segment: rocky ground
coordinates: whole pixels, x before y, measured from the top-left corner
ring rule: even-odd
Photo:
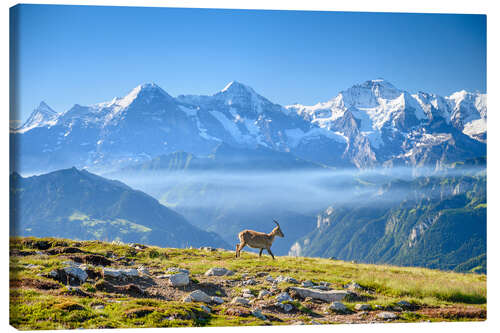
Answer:
[[[213,248],[191,249],[164,249],[137,244],[115,244],[99,242],[79,242],[63,240],[25,238],[11,240],[10,302],[11,306],[10,321],[14,327],[24,329],[51,328],[157,327],[180,326],[273,325],[289,325],[351,323],[418,322],[470,320],[486,320],[485,275],[484,280],[484,297],[481,297],[483,283],[481,276],[433,272],[428,274],[453,274],[457,276],[456,289],[443,291],[443,296],[436,291],[423,289],[418,292],[405,291],[404,281],[397,287],[385,288],[376,279],[370,284],[366,278],[365,265],[336,261],[331,264],[324,259],[304,259],[301,266],[295,258],[283,257],[274,260],[245,252],[240,259],[234,259],[234,252]],[[392,268],[396,273],[409,275],[414,271]],[[324,266],[316,266],[321,262],[325,262]]]

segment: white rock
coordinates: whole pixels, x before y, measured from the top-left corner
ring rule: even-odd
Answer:
[[[127,277],[135,277],[139,276],[139,273],[137,269],[120,269],[104,268],[103,271],[104,276],[108,276],[120,278]]]
[[[371,306],[372,305],[366,304],[356,304],[355,306],[355,310],[360,311],[367,311],[372,309]]]
[[[66,274],[78,279],[81,283],[85,282],[88,277],[87,273],[83,270],[77,267],[73,267],[69,266],[62,269],[66,272]]]
[[[138,268],[138,272],[143,275],[148,275],[150,274],[148,268],[147,268],[143,266],[142,266]]]
[[[389,312],[381,312],[377,314],[377,318],[384,319],[384,320],[388,320],[397,319],[398,317],[395,313]]]
[[[298,287],[291,287],[290,289],[294,291],[298,294],[303,298],[309,297],[327,302],[342,301],[348,294],[348,292],[343,290],[336,290],[322,291],[314,289],[310,289]]]
[[[285,292],[283,292],[276,296],[276,299],[278,302],[291,301],[293,300],[289,294]]]
[[[211,299],[212,302],[215,303],[220,304],[224,303],[224,300],[220,297],[216,296],[212,296]]]
[[[210,303],[212,300],[212,298],[202,291],[200,290],[194,290],[194,291],[189,294],[189,295],[185,297],[183,301],[186,302],[199,302]]]
[[[314,283],[310,280],[309,280],[302,282],[301,286],[302,285],[304,287],[308,288],[314,286]]]
[[[337,312],[346,312],[347,308],[346,307],[343,303],[339,302],[334,302],[329,306],[329,310]]]
[[[178,274],[174,274],[169,277],[170,283],[172,286],[177,287],[181,287],[189,285],[189,277],[187,274],[183,273],[176,273]]]
[[[257,283],[258,282],[253,279],[250,279],[245,281],[241,284],[246,285],[256,285]]]
[[[269,291],[265,290],[261,290],[259,293],[258,298],[262,298],[266,296],[272,294]]]
[[[243,293],[242,296],[243,297],[248,299],[256,297],[252,294],[250,293]]]
[[[97,310],[104,309],[104,305],[97,305],[93,308]]]
[[[280,275],[274,280],[278,283],[285,282],[289,283],[298,284],[299,282],[295,279],[291,277],[285,277]]]
[[[215,267],[210,269],[206,272],[205,271],[205,276],[229,276],[234,274],[234,272],[225,268],[219,267]]]
[[[290,304],[289,303],[285,304],[284,304],[280,302],[276,302],[274,305],[279,308],[286,312],[290,312],[293,308],[294,307]]]
[[[246,299],[242,297],[235,297],[231,302],[231,304],[239,304],[247,306],[249,305],[249,301]]]
[[[344,288],[345,288],[349,290],[355,291],[358,290],[362,290],[363,288],[357,283],[353,281],[344,286]]]
[[[314,320],[310,320],[312,321],[310,323],[314,325],[320,325],[322,324]]]

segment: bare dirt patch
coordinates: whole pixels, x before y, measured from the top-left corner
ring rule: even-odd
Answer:
[[[27,288],[31,289],[50,290],[59,289],[63,287],[59,284],[55,282],[36,279],[30,278],[24,278],[20,280],[10,280],[10,288]]]

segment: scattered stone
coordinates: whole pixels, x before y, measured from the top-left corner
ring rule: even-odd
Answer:
[[[267,320],[267,317],[263,315],[260,309],[254,309],[256,310],[252,311],[252,315],[262,320]]]
[[[39,268],[41,266],[33,264],[32,264],[28,264],[24,267],[31,269]]]
[[[282,292],[282,293],[276,296],[276,300],[279,302],[289,301],[293,301],[293,300],[290,295],[286,292]]]
[[[138,277],[139,273],[137,269],[132,269],[134,268],[128,269],[119,269],[103,268],[103,273],[105,277],[108,276],[110,277],[121,278]]]
[[[380,305],[376,304],[378,305],[374,305],[374,309],[378,310],[382,310],[384,307]]]
[[[245,281],[241,284],[246,285],[256,285],[257,283],[258,282],[253,279],[250,279]]]
[[[166,271],[167,273],[172,274],[179,273],[183,273],[189,275],[190,273],[190,271],[188,269],[184,269],[176,267],[169,267]]]
[[[310,280],[308,280],[301,283],[302,287],[304,287],[308,288],[314,286],[314,283]]]
[[[194,291],[189,294],[189,295],[185,297],[183,301],[186,302],[199,302],[210,303],[212,300],[212,298],[202,291],[200,290],[194,290]]]
[[[203,305],[202,304],[201,308],[204,312],[209,313],[211,313],[211,308],[207,306]]]
[[[310,297],[313,299],[317,299],[326,302],[342,301],[348,294],[348,292],[343,290],[337,290],[321,291],[317,290],[298,287],[292,287],[289,289],[296,293],[303,298]]]
[[[292,305],[288,303],[284,304],[280,302],[276,302],[274,305],[279,308],[285,312],[290,312],[293,308],[293,306]]]
[[[399,312],[403,311],[403,308],[399,306],[392,306],[392,310],[395,311]]]
[[[206,273],[205,271],[205,276],[229,276],[234,274],[234,272],[225,268],[217,267],[216,267],[209,269]]]
[[[330,287],[328,286],[332,285],[330,283],[325,281],[321,281],[319,284],[322,286]]]
[[[174,274],[169,277],[170,283],[172,286],[177,287],[183,287],[189,285],[190,280],[188,275],[184,273],[176,273],[178,274]]]
[[[269,291],[265,290],[261,290],[259,293],[258,298],[262,298],[266,296],[272,294]]]
[[[253,294],[249,293],[243,293],[242,296],[243,297],[248,299],[255,298],[255,296]]]
[[[142,275],[150,275],[149,269],[147,267],[141,266],[138,268],[138,272]]]
[[[274,283],[276,282],[274,278],[271,278],[273,277],[269,275],[269,277],[268,275],[265,279],[267,282]]]
[[[343,287],[349,290],[354,291],[363,290],[363,288],[357,283],[353,281]]]
[[[63,271],[67,278],[67,281],[64,281],[64,277],[60,276],[60,270],[52,271],[49,273],[51,277],[61,277],[60,281],[60,282],[72,284],[72,282],[76,282],[78,285],[86,281],[88,277],[87,273],[83,270],[77,267],[68,266],[68,267],[63,268]]]
[[[139,250],[143,250],[149,247],[147,246],[142,244],[136,243],[131,243],[133,244],[129,244],[129,246],[135,249]]]
[[[398,318],[398,317],[395,313],[389,312],[381,312],[377,314],[377,318],[385,320],[393,320]]]
[[[322,324],[314,320],[310,320],[312,321],[310,323],[314,325],[320,325]]]
[[[405,308],[411,308],[412,305],[410,305],[412,304],[406,301],[402,300],[396,303],[396,304],[404,309]]]
[[[279,275],[274,281],[278,283],[285,282],[295,284],[299,284],[299,282],[295,279],[291,277],[286,277]]]
[[[221,304],[225,302],[224,301],[221,297],[216,296],[212,296],[211,299],[212,302],[217,304]]]
[[[105,306],[101,304],[99,305],[94,306],[95,311],[96,310],[99,310],[104,309]]]
[[[243,273],[241,276],[242,279],[244,279],[248,277],[250,275],[247,273]]]
[[[371,305],[367,304],[356,304],[355,306],[355,310],[360,311],[367,311],[371,310]]]
[[[231,302],[231,304],[240,304],[245,306],[249,306],[249,301],[246,299],[242,297],[235,297]]]
[[[256,277],[263,277],[268,275],[268,273],[266,272],[260,272],[256,274]]]
[[[304,325],[306,324],[302,321],[299,321],[292,323],[292,325]]]
[[[347,307],[341,302],[334,302],[327,308],[330,310],[336,312],[343,312],[341,313],[347,312]]]

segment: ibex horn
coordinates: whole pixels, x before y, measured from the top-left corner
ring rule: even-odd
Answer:
[[[279,223],[277,221],[273,219],[273,220],[279,227]]]

